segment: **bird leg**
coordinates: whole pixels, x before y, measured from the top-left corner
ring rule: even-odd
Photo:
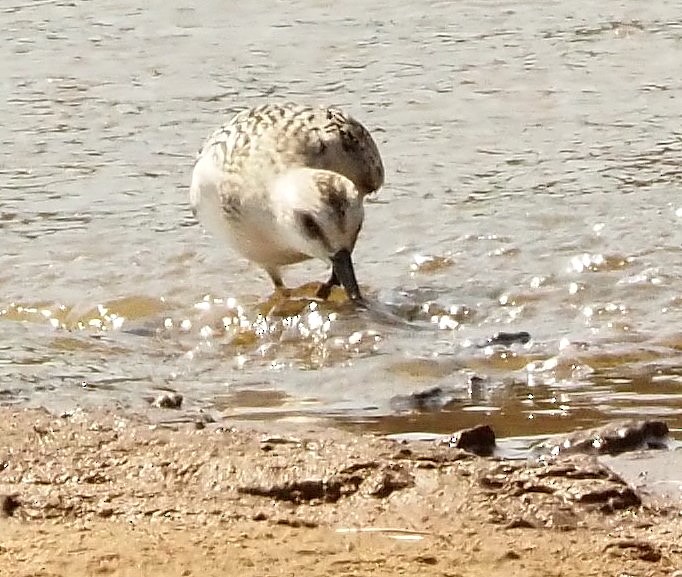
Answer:
[[[290,298],[290,290],[286,288],[283,281],[278,269],[270,269],[266,269],[266,271],[273,283],[275,288],[274,294],[286,298]]]
[[[329,298],[329,297],[334,286],[340,286],[340,282],[334,270],[332,270],[331,276],[327,282],[321,285],[316,294],[317,298],[325,300]]]

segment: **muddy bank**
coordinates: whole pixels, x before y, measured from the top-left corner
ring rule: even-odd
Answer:
[[[262,575],[264,570],[277,575],[590,575],[671,575],[682,568],[682,517],[678,503],[652,503],[595,457],[572,453],[542,464],[477,457],[460,449],[437,443],[405,443],[337,431],[300,428],[293,433],[238,430],[213,424],[168,426],[150,425],[141,417],[94,413],[59,418],[41,411],[0,410],[0,495],[0,575]]]

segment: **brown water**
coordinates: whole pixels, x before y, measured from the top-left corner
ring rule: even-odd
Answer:
[[[0,402],[70,409],[77,405],[142,407],[161,390],[176,390],[186,397],[179,417],[204,409],[218,418],[296,418],[325,415],[384,431],[448,431],[486,419],[503,436],[541,435],[625,416],[659,416],[682,428],[682,75],[682,23],[676,2],[423,2],[415,9],[393,0],[343,2],[299,1],[273,3],[267,10],[248,3],[119,0],[113,3],[6,0],[0,10],[4,40],[0,46]],[[226,113],[271,97],[341,105],[376,133],[387,167],[387,185],[370,205],[355,257],[364,291],[413,324],[390,322],[340,306],[288,306],[289,317],[262,317],[271,288],[264,275],[204,234],[188,213],[187,191],[195,150]],[[394,398],[437,386],[449,392],[446,411],[405,412]],[[475,347],[497,331],[528,331],[533,339],[525,345]],[[292,286],[326,277],[324,266],[309,263],[290,270],[287,279]]]

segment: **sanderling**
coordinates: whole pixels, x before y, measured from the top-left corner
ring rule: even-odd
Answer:
[[[288,103],[264,105],[241,111],[208,138],[201,148],[192,174],[190,201],[194,214],[212,234],[225,239],[246,258],[262,267],[269,275],[277,290],[284,289],[280,267],[316,257],[332,265],[331,278],[317,291],[318,298],[327,298],[333,286],[341,284],[351,300],[361,300],[351,257],[364,218],[363,201],[366,195],[380,189],[384,180],[384,167],[376,144],[367,129],[353,118],[334,108],[304,106]]]

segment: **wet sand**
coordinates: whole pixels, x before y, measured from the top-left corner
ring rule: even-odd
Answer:
[[[640,494],[592,457],[571,455],[544,466],[476,457],[463,451],[431,443],[402,443],[372,436],[298,425],[272,433],[261,426],[239,430],[213,424],[151,425],[144,417],[100,412],[58,417],[43,411],[1,409],[0,492],[3,501],[0,522],[0,575],[34,576],[127,575],[418,575],[672,575],[682,568],[682,514],[678,506],[640,503]]]

